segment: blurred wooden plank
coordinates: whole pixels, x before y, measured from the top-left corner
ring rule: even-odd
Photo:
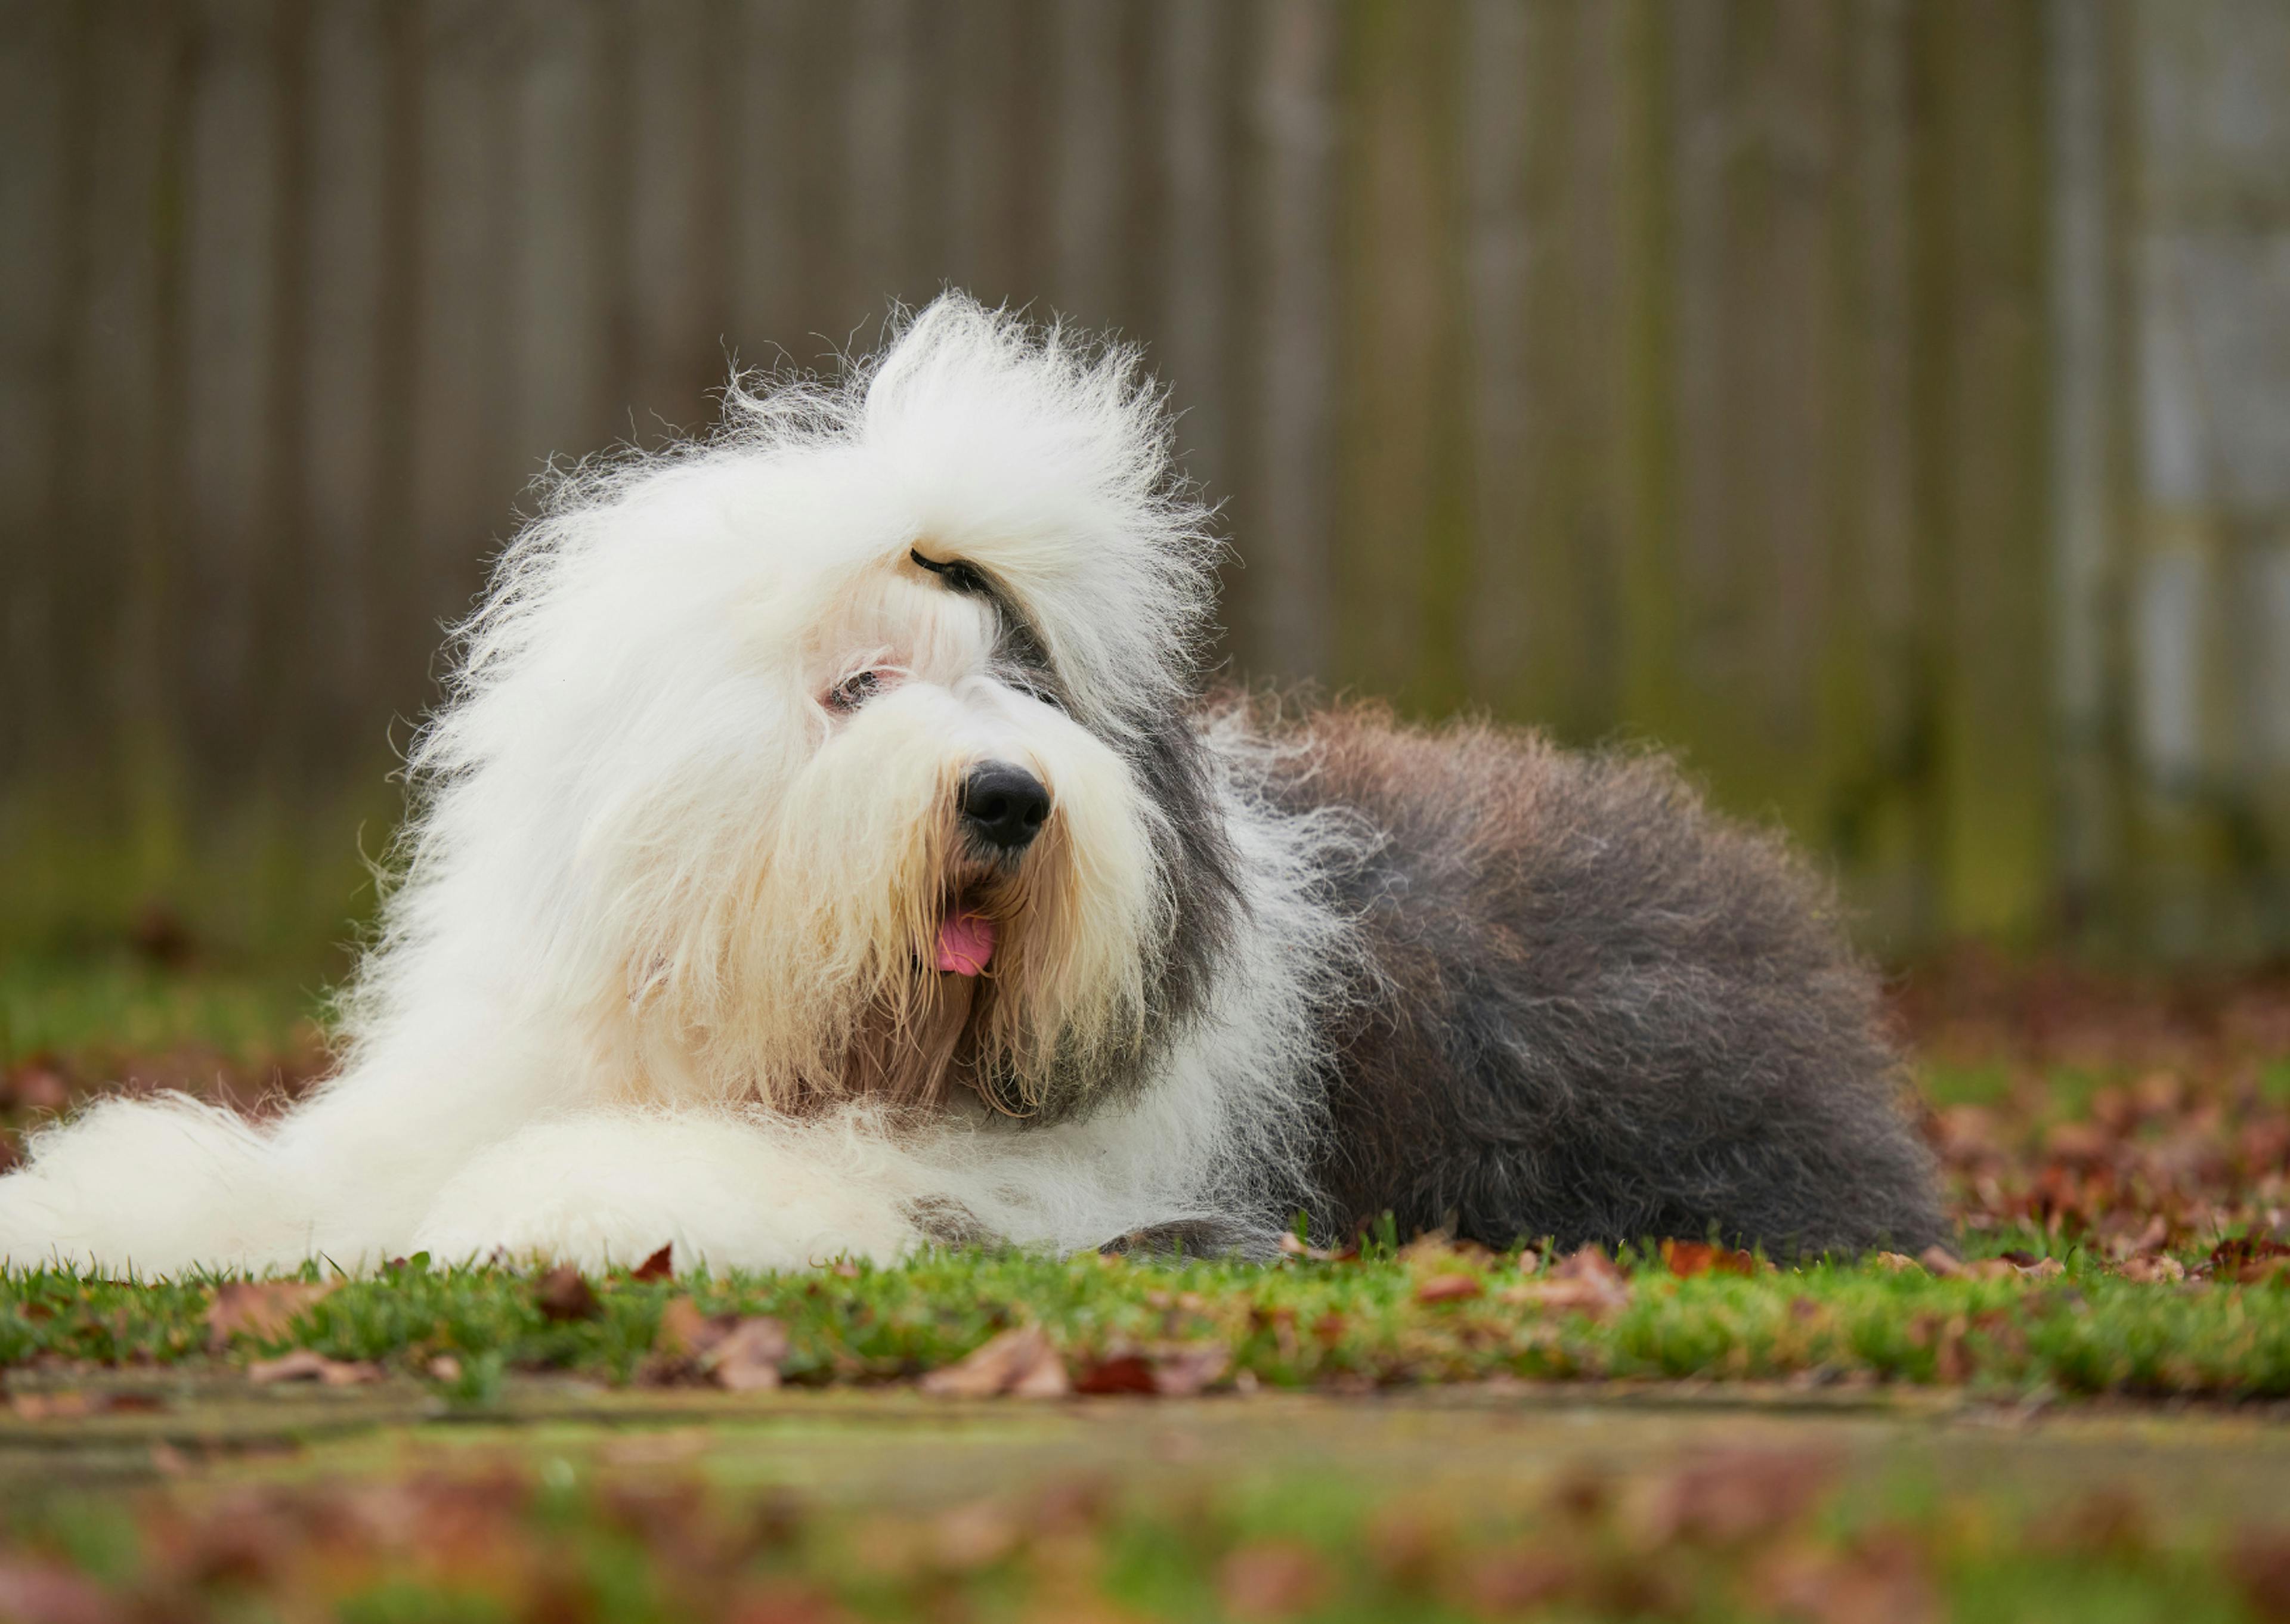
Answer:
[[[1830,786],[1849,768],[1853,718],[1837,705],[1836,676],[1861,655],[1850,589],[1840,580],[1838,537],[1848,510],[1838,472],[1846,458],[1840,356],[1844,72],[1842,10],[1827,0],[1782,0],[1750,10],[1742,98],[1746,143],[1735,160],[1730,293],[1740,316],[1729,371],[1732,394],[1755,409],[1731,412],[1734,552],[1751,589],[1741,627],[1752,683],[1735,697],[1745,711],[1744,787],[1800,830],[1818,836],[1826,821]]]
[[[548,0],[525,5],[517,51],[500,89],[514,101],[512,263],[508,452],[521,470],[534,471],[552,458],[576,460],[611,437],[618,426],[608,392],[609,287],[594,246],[613,240],[606,209],[609,183],[597,161],[600,58],[609,44],[600,4]]]
[[[272,505],[281,406],[273,386],[280,288],[276,249],[283,212],[273,6],[243,0],[206,0],[195,12],[184,251],[184,528],[173,599],[189,630],[177,702],[186,742],[204,786],[234,787],[253,765],[263,706],[258,686],[258,644],[267,572],[273,567],[280,517]]]
[[[2039,925],[2051,889],[2051,764],[2043,482],[2044,212],[2040,11],[1954,0],[1915,7],[1918,71],[1932,124],[1919,201],[1923,242],[1918,452],[1936,628],[1934,711],[1942,920],[1950,932],[2023,936]]]
[[[798,15],[805,0],[749,0],[736,10],[735,36],[729,44],[737,65],[732,100],[732,256],[730,316],[736,356],[743,365],[773,370],[788,363],[797,335],[797,313],[805,241],[797,212],[797,149],[803,137],[797,114],[797,95],[805,68],[798,56]]]
[[[57,578],[56,614],[76,644],[68,712],[83,778],[66,795],[100,785],[100,798],[72,808],[88,822],[71,832],[81,840],[92,827],[122,842],[105,853],[102,890],[77,902],[99,917],[123,918],[142,896],[180,874],[187,860],[181,743],[172,703],[191,630],[175,602],[182,446],[182,209],[187,183],[188,54],[182,12],[127,3],[85,7],[79,106],[84,154],[74,187],[84,198],[76,263],[66,484],[69,542]]]
[[[1460,497],[1461,429],[1457,397],[1453,127],[1448,118],[1459,63],[1450,12],[1391,0],[1355,8],[1349,105],[1354,134],[1347,159],[1348,225],[1342,250],[1347,340],[1341,469],[1340,668],[1345,680],[1429,709],[1445,708],[1461,697],[1454,627],[1460,617],[1465,557]]]
[[[726,376],[725,344],[729,228],[723,205],[727,154],[725,52],[710,25],[711,9],[687,0],[633,0],[626,38],[633,51],[632,100],[629,111],[633,184],[629,194],[628,228],[632,280],[625,308],[633,335],[631,401],[637,439],[651,444],[702,425],[711,413],[707,396]]]
[[[892,300],[915,292],[911,239],[920,192],[912,183],[916,99],[923,74],[915,52],[917,18],[908,0],[853,0],[849,11],[852,30],[843,135],[847,168],[842,321],[850,324],[859,350],[873,348]]]
[[[1929,943],[1935,929],[1926,869],[1930,778],[1923,708],[1928,698],[1923,678],[1910,371],[1917,344],[1911,285],[1908,0],[1854,0],[1847,26],[1846,161],[1851,165],[1849,211],[1841,271],[1844,325],[1838,364],[1846,508],[1840,517],[1840,585],[1827,715],[1846,739],[1829,784],[1827,828],[1817,832],[1831,844],[1871,939],[1895,953]]]
[[[1044,292],[1054,312],[1088,328],[1101,328],[1115,321],[1119,295],[1123,180],[1120,12],[1117,0],[1053,0],[1050,14],[1054,57],[1054,140],[1052,148],[1053,263]]]
[[[2122,769],[2116,706],[2121,629],[2118,610],[2126,553],[2118,463],[2125,451],[2124,364],[2117,341],[2125,330],[2117,239],[2117,106],[2114,68],[2116,7],[2079,0],[2049,0],[2046,20],[2049,210],[2049,596],[2053,627],[2051,695],[2061,778],[2057,832],[2060,898],[2066,924],[2083,939],[2121,921],[2124,845],[2118,788]]]
[[[1624,681],[1624,571],[1630,548],[1627,493],[1617,490],[1628,444],[1627,390],[1630,378],[1629,215],[1644,200],[1629,196],[1628,171],[1633,113],[1628,46],[1633,16],[1621,5],[1566,5],[1551,19],[1552,94],[1535,117],[1550,121],[1537,146],[1550,154],[1551,172],[1542,179],[1554,245],[1548,298],[1538,302],[1533,347],[1548,356],[1547,388],[1552,418],[1548,476],[1528,568],[1536,585],[1528,642],[1535,714],[1565,737],[1584,742],[1607,736],[1621,718]]]
[[[55,747],[60,692],[67,683],[71,628],[57,623],[52,572],[60,555],[67,354],[76,216],[72,180],[77,35],[72,12],[36,0],[12,0],[0,8],[0,151],[9,155],[0,172],[0,576],[8,592],[0,626],[0,795],[28,783]]]
[[[513,322],[511,318],[513,103],[503,94],[515,50],[518,18],[482,0],[424,0],[420,19],[419,215],[412,227],[420,253],[414,307],[418,316],[412,419],[410,572],[420,583],[420,620],[403,628],[409,644],[395,656],[430,669],[440,627],[467,614],[483,580],[482,562],[507,538],[518,493],[529,472],[508,450]]]
[[[1244,621],[1258,674],[1286,683],[1333,676],[1333,504],[1337,300],[1335,273],[1337,13],[1315,0],[1269,0],[1253,14],[1263,32],[1255,57],[1259,76],[1251,90],[1256,138],[1263,148],[1250,205],[1262,233],[1253,317],[1261,335],[1255,406],[1255,529],[1241,540],[1247,572]]]
[[[1019,148],[1026,138],[1029,90],[1020,45],[1021,19],[1016,0],[975,0],[950,12],[954,32],[948,46],[951,66],[946,112],[949,236],[944,263],[949,278],[989,304],[1026,303],[1032,292],[1020,284],[1024,231]]]
[[[308,43],[309,259],[294,292],[307,312],[300,393],[317,408],[305,413],[302,506],[290,516],[296,541],[306,556],[309,725],[305,748],[316,761],[337,768],[384,741],[380,628],[388,548],[380,528],[382,508],[383,316],[391,263],[388,212],[391,101],[381,0],[346,0],[312,12]]]
[[[1469,686],[1475,698],[1512,716],[1524,715],[1533,584],[1527,568],[1538,452],[1536,404],[1528,355],[1531,279],[1541,242],[1532,212],[1529,162],[1545,9],[1510,0],[1472,0],[1464,13],[1460,147],[1464,205],[1464,362],[1470,407],[1469,582],[1463,644]]]
[[[1649,0],[1633,0],[1621,12],[1613,48],[1621,92],[1616,160],[1619,179],[1615,294],[1618,375],[1605,488],[1619,526],[1621,637],[1615,699],[1619,724],[1632,732],[1666,738],[1684,713],[1677,629],[1683,620],[1677,542],[1676,285],[1669,273],[1677,234],[1677,206],[1671,169],[1675,147],[1671,11]]]
[[[1179,447],[1189,474],[1216,500],[1228,471],[1231,326],[1234,133],[1227,116],[1231,93],[1229,73],[1237,42],[1234,12],[1221,0],[1170,0],[1154,14],[1158,92],[1157,150],[1164,191],[1164,218],[1159,249],[1158,369],[1180,412]]]

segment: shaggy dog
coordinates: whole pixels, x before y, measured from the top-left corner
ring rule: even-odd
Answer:
[[[1533,735],[1469,724],[1422,732],[1367,708],[1302,714],[1199,692],[1218,544],[1171,469],[1171,420],[1128,350],[1087,347],[949,294],[842,382],[734,390],[712,442],[573,472],[510,548],[462,637],[451,700],[420,737],[401,877],[344,1004],[344,1062],[311,1099],[265,1124],[177,1098],[104,1104],[36,1141],[29,1168],[0,1181],[0,1251],[17,1265],[59,1258],[111,1270],[507,1256],[628,1264],[671,1242],[679,1268],[780,1268],[970,1241],[1065,1251],[1144,1243],[1266,1255],[1300,1212],[1333,1236],[1381,1216],[1493,1244],[1717,1236],[1790,1254],[1926,1244],[1942,1234],[1929,1163],[1905,1121],[1870,976],[1844,945],[1824,890],[1772,838],[1718,821],[1659,760],[1561,753]]]

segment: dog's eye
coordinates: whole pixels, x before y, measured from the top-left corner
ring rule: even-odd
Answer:
[[[854,710],[880,691],[884,685],[884,674],[871,669],[859,672],[845,678],[828,692],[823,701],[829,709],[839,711]]]

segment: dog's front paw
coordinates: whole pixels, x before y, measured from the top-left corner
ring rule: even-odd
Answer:
[[[570,1264],[591,1275],[638,1264],[677,1238],[670,1222],[658,1214],[650,1218],[562,1197],[540,1197],[515,1211],[500,1210],[492,1204],[440,1203],[417,1231],[412,1246],[443,1265],[500,1261],[537,1265]],[[676,1263],[687,1268],[696,1262],[688,1245],[676,1248]]]
[[[473,1161],[442,1190],[414,1237],[414,1245],[442,1263],[482,1261],[497,1254],[516,1262],[571,1263],[587,1270],[634,1266],[669,1244],[678,1269],[797,1270],[845,1257],[889,1262],[919,1243],[919,1232],[890,1199],[835,1178],[734,1121],[701,1117],[651,1118],[599,1115],[529,1128]]]

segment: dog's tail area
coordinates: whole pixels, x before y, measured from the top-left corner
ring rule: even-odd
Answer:
[[[259,1268],[290,1266],[308,1254],[308,1207],[264,1131],[242,1117],[179,1093],[145,1100],[106,1102],[33,1140],[30,1166],[0,1181],[0,1255],[12,1268],[66,1265],[116,1276],[172,1276],[195,1267]]]

